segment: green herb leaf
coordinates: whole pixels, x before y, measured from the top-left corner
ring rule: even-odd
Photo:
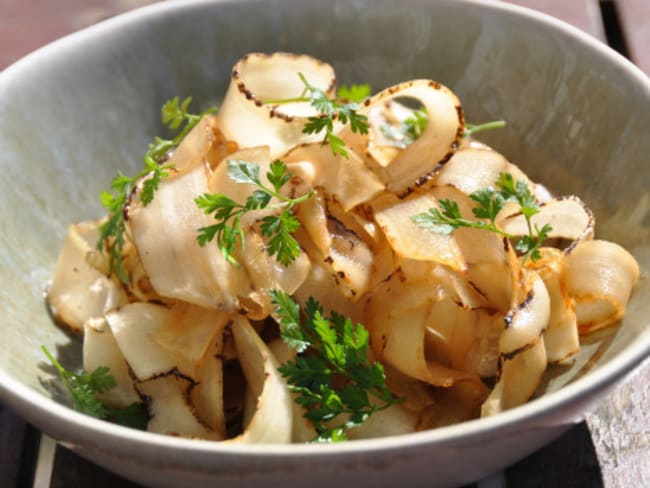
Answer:
[[[289,211],[285,210],[278,216],[267,216],[263,218],[261,225],[261,230],[263,235],[270,238],[268,245],[268,252],[271,256],[275,255],[278,261],[285,266],[289,265],[299,256],[301,251],[299,244],[292,235],[300,227],[300,223],[296,217]]]
[[[369,333],[361,324],[354,325],[351,320],[333,311],[329,318],[324,316],[322,306],[310,296],[304,307],[304,320],[301,320],[300,306],[284,291],[272,290],[270,294],[275,308],[275,316],[279,322],[281,337],[299,352],[295,359],[280,366],[279,371],[287,380],[290,388],[296,395],[295,401],[305,409],[304,417],[311,421],[318,433],[317,441],[334,442],[346,439],[346,431],[366,421],[369,416],[402,400],[394,396],[386,386],[384,370],[380,363],[370,363],[368,359]],[[339,416],[348,417],[333,426]]]
[[[337,98],[342,101],[349,102],[361,103],[362,102],[371,95],[371,88],[369,84],[351,84],[353,85],[339,87],[337,91]]]
[[[489,220],[488,222],[467,220],[462,217],[457,202],[443,199],[438,202],[443,212],[436,208],[431,208],[425,213],[415,215],[410,219],[425,229],[439,234],[448,235],[462,227],[488,230],[504,236],[512,240],[516,240],[515,249],[523,254],[523,260],[530,259],[534,262],[541,257],[539,249],[552,229],[550,225],[546,224],[541,229],[532,225],[531,217],[540,211],[535,197],[523,179],[515,182],[511,174],[507,173],[500,173],[496,183],[497,190],[489,189],[482,189],[472,193],[468,196],[478,205],[471,210],[476,218]],[[526,221],[528,229],[528,235],[519,238],[503,231],[497,227],[495,220],[505,203],[510,200],[517,202]]]
[[[228,174],[230,179],[238,183],[260,185],[259,172],[259,164],[241,160],[227,160]]]
[[[97,250],[109,252],[109,274],[115,274],[122,283],[129,283],[129,277],[123,261],[123,249],[126,242],[126,209],[132,193],[140,183],[140,201],[145,207],[151,203],[162,179],[168,176],[172,166],[163,164],[168,152],[176,147],[205,114],[214,112],[217,108],[212,108],[196,116],[186,111],[192,99],[188,97],[181,102],[175,97],[164,104],[161,110],[161,118],[163,123],[171,129],[177,129],[184,123],[183,127],[172,140],[166,140],[156,136],[144,157],[145,164],[144,169],[132,177],[127,177],[119,171],[111,183],[113,193],[102,192],[100,197],[103,205],[108,209],[109,213],[107,220],[99,227],[100,235],[97,245]]]
[[[412,116],[407,118],[397,125],[387,123],[383,124],[380,128],[384,136],[396,146],[403,149],[418,139],[427,127],[428,119],[428,114],[425,108],[414,110]],[[464,133],[464,137],[472,136],[480,132],[506,127],[505,121],[499,120],[476,125],[472,124],[466,124]]]
[[[284,185],[291,179],[291,173],[288,172],[285,164],[280,160],[276,160],[271,163],[270,167],[270,171],[266,174],[269,181],[273,186],[276,192],[279,192]]]
[[[149,415],[144,403],[137,402],[129,405],[121,409],[107,407],[107,420],[128,427],[134,428],[140,430],[146,430],[149,419]]]
[[[349,124],[352,132],[364,134],[368,133],[368,121],[366,116],[358,113],[359,103],[370,95],[370,85],[352,85],[348,87],[341,87],[338,92],[338,98],[329,98],[323,90],[310,84],[302,73],[297,73],[304,86],[302,96],[287,99],[266,101],[267,104],[278,104],[294,102],[308,102],[319,112],[318,116],[308,117],[303,129],[304,134],[318,134],[325,131],[322,141],[323,144],[329,144],[334,154],[340,155],[347,158],[348,154],[343,140],[334,134],[334,124],[337,119],[343,124]]]
[[[425,108],[413,111],[413,115],[405,119],[397,125],[386,123],[382,124],[380,129],[385,137],[396,146],[403,149],[419,138],[426,128],[428,121],[428,115]]]
[[[474,215],[478,218],[487,219],[494,222],[498,214],[503,207],[505,202],[502,195],[489,189],[481,189],[469,195],[472,200],[478,204],[478,206],[472,209]]]
[[[148,421],[148,415],[143,404],[135,403],[123,409],[117,409],[107,406],[98,398],[96,394],[106,393],[116,386],[115,378],[109,374],[109,367],[99,367],[91,372],[74,372],[66,369],[58,362],[45,346],[41,346],[42,350],[56,369],[65,387],[72,397],[73,407],[76,411],[98,418],[112,420],[124,425],[145,429]]]
[[[291,211],[295,205],[311,197],[311,192],[296,198],[289,198],[280,193],[281,189],[291,178],[285,163],[279,160],[272,162],[266,175],[273,188],[268,187],[261,182],[259,174],[260,170],[256,163],[238,160],[228,160],[228,176],[235,182],[255,185],[256,189],[248,196],[245,203],[241,204],[222,194],[204,194],[195,199],[196,204],[207,215],[213,214],[218,223],[198,229],[197,239],[201,247],[215,240],[225,259],[233,265],[238,265],[234,254],[236,247],[244,243],[244,232],[241,226],[241,218],[249,211],[267,208],[283,209],[279,215],[266,216],[261,220],[261,234],[269,239],[267,252],[285,266],[291,264],[300,254],[300,246],[292,234],[300,228],[300,223]],[[273,197],[277,200],[277,204],[271,204]]]

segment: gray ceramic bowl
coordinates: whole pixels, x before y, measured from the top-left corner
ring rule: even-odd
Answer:
[[[650,85],[647,77],[629,63],[589,37],[550,18],[496,2],[448,0],[376,1],[365,0],[343,1],[255,0],[166,2],[115,18],[45,47],[0,74],[1,254],[0,397],[34,424],[95,462],[145,484],[195,486],[217,482],[233,485],[318,486],[330,483],[388,487],[407,479],[414,485],[449,485],[472,481],[519,459],[563,432],[650,351],[650,295],[647,274],[650,264],[649,184],[650,180]],[[192,94],[203,106],[223,95],[233,62],[246,52],[278,50],[309,53],[331,62],[344,82],[370,81],[375,88],[417,77],[433,78],[456,90],[471,121],[507,119],[508,129],[488,135],[485,139],[557,193],[578,193],[595,209],[599,236],[619,242],[633,252],[642,267],[642,278],[622,325],[589,340],[574,365],[548,378],[546,394],[528,404],[495,417],[408,436],[327,446],[307,445],[242,447],[165,437],[122,428],[83,416],[51,400],[43,385],[51,376],[39,347],[42,343],[68,361],[79,354],[79,347],[51,323],[42,298],[68,223],[98,217],[102,212],[97,196],[118,168],[134,174],[149,139],[160,132],[158,110],[165,99]]]

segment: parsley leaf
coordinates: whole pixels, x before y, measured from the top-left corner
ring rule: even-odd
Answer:
[[[304,86],[302,94],[298,97],[279,100],[269,100],[264,102],[268,104],[278,104],[294,102],[308,102],[318,111],[320,115],[308,117],[302,131],[306,134],[318,134],[325,131],[322,142],[324,144],[329,144],[334,154],[340,155],[347,158],[348,154],[343,139],[334,134],[334,124],[337,119],[343,124],[348,124],[353,133],[367,134],[369,129],[367,116],[357,113],[360,108],[360,103],[370,95],[370,86],[365,84],[339,87],[337,98],[329,98],[323,90],[310,84],[302,73],[297,73]]]
[[[440,209],[431,208],[426,212],[411,217],[412,221],[429,231],[446,235],[452,234],[456,229],[463,227],[489,230],[512,240],[516,239],[515,249],[523,254],[523,260],[530,259],[534,262],[542,257],[539,250],[553,228],[547,223],[541,229],[531,222],[531,217],[539,212],[539,206],[534,196],[523,179],[515,181],[510,173],[500,173],[496,183],[497,190],[489,189],[482,189],[472,193],[468,196],[478,205],[471,210],[476,218],[488,220],[475,221],[464,219],[461,215],[457,202],[443,198],[439,202]],[[528,234],[519,238],[499,229],[495,222],[496,217],[507,201],[516,201],[519,205],[527,224]]]
[[[76,373],[65,368],[56,360],[46,347],[40,347],[52,364],[56,368],[63,383],[73,400],[73,408],[77,411],[101,419],[107,419],[123,425],[141,429],[145,428],[149,418],[143,403],[134,403],[122,409],[118,409],[107,406],[98,398],[97,394],[106,393],[116,386],[115,378],[109,374],[109,367],[99,367],[92,372],[82,372]]]
[[[426,109],[423,108],[418,110],[414,110],[411,116],[405,119],[397,126],[386,123],[381,126],[381,130],[384,136],[393,141],[397,147],[404,148],[412,143],[419,138],[426,128],[428,121],[428,115]]]
[[[348,86],[341,86],[337,91],[337,98],[342,101],[360,103],[364,101],[367,98],[371,96],[371,88],[369,84],[353,84]]]
[[[295,205],[310,198],[314,192],[307,193],[297,198],[286,197],[280,193],[281,189],[291,178],[291,173],[287,171],[286,164],[280,160],[273,161],[266,176],[273,188],[266,187],[261,181],[259,164],[241,160],[227,160],[228,176],[237,183],[251,184],[257,187],[241,205],[222,193],[204,194],[195,199],[195,203],[207,215],[214,214],[217,224],[198,229],[197,240],[202,247],[215,240],[225,259],[233,265],[239,265],[233,254],[238,244],[244,246],[244,232],[241,226],[241,219],[247,212],[265,208],[283,209],[279,215],[270,215],[263,218],[261,224],[262,235],[270,238],[268,245],[268,253],[286,267],[300,255],[300,246],[292,234],[300,227],[300,223],[291,211]],[[278,203],[271,205],[272,198],[276,198]]]
[[[188,97],[181,102],[175,97],[164,104],[161,110],[162,122],[171,129],[177,129],[184,123],[183,128],[170,140],[155,137],[144,157],[145,165],[144,169],[132,177],[128,177],[118,171],[111,184],[112,192],[103,191],[100,196],[102,204],[109,212],[108,218],[99,228],[100,235],[96,248],[101,251],[107,251],[109,255],[109,274],[115,274],[122,283],[129,283],[129,278],[122,257],[124,247],[126,243],[126,210],[132,193],[140,181],[140,200],[144,206],[151,203],[162,179],[168,176],[172,166],[163,163],[170,150],[176,147],[205,114],[213,112],[217,109],[212,108],[198,115],[189,113],[187,109],[193,98]]]
[[[288,294],[279,290],[270,290],[272,301],[276,308],[275,314],[280,326],[280,335],[288,344],[299,352],[296,358],[280,366],[279,371],[287,379],[290,390],[296,393],[295,401],[305,409],[304,417],[311,421],[318,433],[316,441],[331,442],[345,440],[347,430],[363,423],[375,412],[385,409],[402,400],[395,397],[386,386],[383,366],[377,362],[371,364],[368,360],[369,332],[360,324],[354,325],[351,320],[333,311],[328,319],[324,316],[322,306],[311,296],[304,305],[304,320],[301,320],[300,308]],[[341,415],[347,418],[337,422]]]

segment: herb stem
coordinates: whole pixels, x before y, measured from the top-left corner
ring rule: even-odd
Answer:
[[[278,105],[292,103],[305,102],[309,102],[310,98],[303,96],[298,96],[300,97],[296,97],[284,99],[277,99],[267,100],[263,101],[264,104],[269,105]]]
[[[472,136],[478,133],[485,131],[503,128],[506,126],[505,120],[495,120],[497,121],[492,121],[481,124],[466,124],[465,131],[465,136]]]
[[[72,384],[68,381],[68,372],[61,365],[53,356],[50,352],[45,346],[41,346],[41,349],[48,358],[53,366],[56,368],[63,383],[70,394],[73,394],[73,388]]]

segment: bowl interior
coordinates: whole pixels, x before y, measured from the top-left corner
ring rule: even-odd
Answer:
[[[98,198],[118,169],[130,175],[139,168],[149,140],[160,133],[159,108],[170,97],[191,95],[202,108],[224,95],[233,62],[249,51],[284,51],[308,53],[332,63],[342,83],[370,82],[375,90],[412,78],[432,78],[450,87],[461,97],[468,121],[479,122],[503,118],[509,126],[482,138],[557,194],[577,194],[596,212],[596,235],[627,246],[640,263],[643,276],[620,327],[611,328],[587,340],[573,366],[550,369],[545,387],[550,391],[604,367],[627,368],[650,349],[650,306],[647,271],[650,267],[650,191],[649,85],[646,78],[625,62],[581,34],[510,7],[474,2],[412,0],[407,7],[395,1],[259,1],[171,2],[114,19],[67,38],[36,53],[0,74],[0,162],[1,166],[0,275],[5,285],[0,293],[0,331],[4,346],[0,358],[0,372],[48,397],[47,381],[52,376],[39,347],[44,344],[71,365],[79,360],[79,345],[52,324],[42,299],[68,224],[104,214]],[[634,358],[621,360],[634,347]]]

